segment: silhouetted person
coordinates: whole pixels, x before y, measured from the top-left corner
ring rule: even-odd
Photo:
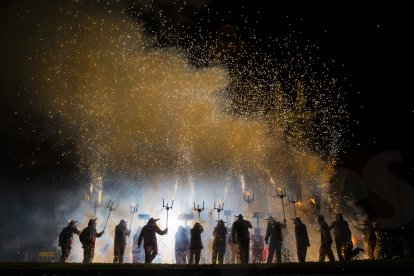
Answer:
[[[132,263],[144,263],[145,261],[144,253],[144,249],[138,247],[138,240],[142,227],[138,227],[133,237],[132,250]]]
[[[189,248],[190,244],[189,239],[187,235],[186,230],[183,226],[179,226],[177,231],[175,235],[175,252],[176,264],[187,264],[187,252]]]
[[[80,235],[80,231],[78,229],[76,224],[77,222],[73,220],[71,220],[65,228],[63,228],[59,235],[59,245],[61,248],[62,253],[61,257],[60,262],[65,263],[70,255],[72,247],[73,238],[74,234]]]
[[[203,249],[202,238],[201,240],[201,235],[204,231],[203,227],[200,223],[196,222],[190,231],[190,245],[189,250],[190,248],[190,253],[189,264],[199,264],[200,261],[201,251]]]
[[[361,231],[364,237],[364,241],[367,254],[368,258],[371,259],[375,259],[375,250],[377,243],[377,237],[375,233],[375,227],[373,221],[369,219],[365,220],[364,220],[363,224],[358,227]]]
[[[88,223],[88,225],[80,234],[80,240],[82,244],[82,246],[84,250],[84,256],[83,263],[92,263],[92,262],[94,258],[95,244],[96,238],[100,237],[104,234],[104,230],[98,233],[96,229],[96,218],[94,219],[90,219]]]
[[[255,231],[253,235],[251,235],[252,249],[251,247],[252,255],[252,263],[262,263],[264,262],[263,257],[264,243],[264,239],[262,235],[261,234],[261,229],[259,228],[255,228]]]
[[[237,220],[233,223],[232,228],[232,238],[233,242],[238,243],[239,247],[240,262],[246,264],[249,262],[249,254],[250,240],[250,236],[249,229],[253,227],[252,226],[250,222],[246,220],[244,220],[242,215],[240,213],[237,217]]]
[[[228,251],[230,255],[229,260],[230,258],[229,263],[232,264],[240,263],[240,258],[238,242],[236,241],[234,242],[232,238],[232,227],[229,227],[228,230],[228,242],[227,240]]]
[[[331,230],[333,230],[334,238],[336,245],[337,252],[338,258],[341,261],[346,260],[350,260],[351,258],[352,249],[353,245],[352,244],[352,236],[348,223],[344,220],[343,219],[342,214],[336,214],[335,220],[330,227]]]
[[[266,232],[265,239],[266,244],[269,244],[269,250],[268,254],[267,263],[272,263],[273,258],[275,251],[276,253],[276,262],[277,264],[281,263],[281,259],[282,243],[283,239],[282,232],[282,228],[286,227],[286,222],[285,218],[283,224],[277,221],[271,216],[266,220],[268,220]],[[270,241],[269,243],[269,239],[270,237]]]
[[[298,216],[294,219],[295,230],[296,244],[298,261],[301,262],[305,262],[306,259],[307,249],[310,245],[309,238],[306,226],[301,220]]]
[[[214,239],[213,242],[212,263],[215,264],[218,262],[219,264],[223,264],[223,261],[226,249],[226,241],[227,229],[223,220],[219,220],[217,223],[216,227],[214,228],[213,235]]]
[[[121,219],[120,223],[115,227],[114,248],[114,258],[113,263],[123,263],[124,254],[125,252],[126,241],[126,237],[130,235],[130,231],[127,228],[127,224],[125,220]]]
[[[156,221],[160,220],[158,219],[150,218],[146,225],[142,228],[141,232],[138,238],[138,249],[141,245],[143,239],[144,243],[145,259],[145,263],[151,263],[157,255],[158,254],[158,250],[156,234],[163,235],[167,234],[168,232],[168,228],[164,229],[163,231],[156,225]]]
[[[327,223],[325,221],[323,216],[322,215],[318,215],[318,222],[320,226],[321,238],[321,243],[319,251],[319,261],[324,263],[326,255],[328,257],[329,261],[333,262],[335,259],[334,260],[334,255],[332,251],[332,242],[333,242],[329,227]]]

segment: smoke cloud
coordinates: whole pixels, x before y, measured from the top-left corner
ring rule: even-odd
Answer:
[[[0,72],[4,83],[19,82],[28,94],[34,112],[43,116],[46,127],[52,129],[52,135],[43,134],[46,140],[52,136],[59,144],[70,143],[69,147],[60,147],[60,155],[74,162],[78,175],[88,175],[90,179],[78,177],[72,196],[56,196],[53,206],[67,210],[58,221],[62,227],[66,219],[77,218],[80,225],[86,225],[89,218],[95,215],[85,204],[99,202],[98,214],[102,228],[106,214],[105,203],[111,198],[123,203],[108,226],[111,232],[119,219],[129,217],[129,203],[141,202],[144,211],[156,216],[164,214],[160,205],[160,198],[175,199],[180,206],[173,210],[172,218],[183,212],[192,212],[192,201],[222,202],[250,215],[253,209],[239,207],[243,192],[255,192],[267,198],[252,206],[257,210],[281,213],[269,197],[269,191],[280,186],[288,186],[290,191],[296,193],[312,193],[317,187],[323,193],[334,170],[336,155],[340,149],[341,131],[337,119],[344,115],[342,110],[333,111],[333,106],[322,108],[319,101],[322,97],[328,101],[341,96],[321,95],[308,99],[304,90],[312,84],[297,84],[296,101],[303,108],[313,110],[311,115],[296,107],[290,107],[294,101],[283,98],[283,90],[277,77],[272,91],[280,101],[271,115],[265,116],[259,112],[237,117],[229,112],[231,104],[225,96],[229,90],[234,91],[239,83],[246,82],[223,65],[196,68],[187,51],[177,47],[159,48],[155,40],[144,35],[145,26],[126,15],[124,10],[72,2],[39,2],[12,3],[1,11],[1,39],[2,47]],[[113,233],[109,232],[97,245],[104,251],[97,253],[97,261],[111,261],[108,252]],[[316,124],[330,140],[323,148],[313,147],[311,138]],[[214,226],[215,214],[211,206],[206,211],[204,221]],[[69,206],[67,202],[74,198],[76,203],[86,195],[87,199],[79,206]],[[80,248],[74,247],[75,256],[81,256]],[[255,93],[258,87],[253,87],[248,93]]]

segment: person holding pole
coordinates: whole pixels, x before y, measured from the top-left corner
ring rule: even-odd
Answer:
[[[237,219],[234,223],[233,221],[232,229],[232,233],[231,233],[233,241],[238,243],[239,247],[239,251],[240,261],[242,264],[246,264],[250,261],[249,260],[250,235],[249,230],[253,227],[250,221],[244,220],[243,216],[240,214],[236,217]]]
[[[96,220],[98,219],[94,218],[96,219],[90,219],[87,227],[83,229],[79,236],[80,240],[82,244],[82,248],[84,249],[84,256],[83,263],[92,263],[94,257],[95,243],[96,238],[100,237],[104,234],[104,230],[98,233],[96,229]]]
[[[334,238],[336,245],[337,253],[339,261],[344,261],[344,260],[348,261],[351,259],[352,247],[352,236],[351,231],[347,222],[343,218],[342,214],[336,213],[335,221],[330,225],[330,230],[333,230]]]
[[[143,240],[144,242],[145,259],[145,263],[150,263],[154,260],[158,253],[157,241],[156,234],[163,235],[167,234],[168,232],[168,228],[163,229],[165,230],[160,230],[156,223],[159,219],[150,218],[146,225],[142,228],[141,232],[138,238],[138,248],[140,248]]]
[[[286,228],[286,222],[285,218],[281,224],[278,220],[277,222],[274,217],[270,216],[267,220],[268,220],[266,232],[265,239],[266,244],[269,244],[269,251],[267,261],[268,264],[272,263],[274,254],[276,251],[276,264],[280,264],[282,261],[281,257],[283,237],[282,234],[282,228]],[[269,239],[270,237],[270,241],[269,243]]]
[[[114,248],[114,258],[113,263],[123,263],[124,254],[125,250],[126,242],[126,237],[130,235],[130,230],[128,230],[126,221],[122,219],[121,219],[120,223],[115,227]]]
[[[213,242],[212,263],[212,264],[216,264],[218,260],[218,264],[223,264],[226,246],[226,241],[227,229],[223,220],[218,220],[217,225],[214,229],[213,234],[214,238]]]
[[[324,262],[326,257],[328,257],[329,261],[331,262],[335,261],[331,246],[333,241],[332,238],[328,224],[325,221],[323,216],[319,214],[317,214],[317,219],[320,226],[321,239],[321,243],[319,251],[319,262]]]
[[[204,231],[203,226],[198,222],[196,222],[193,227],[190,231],[190,237],[191,235],[190,241],[190,245],[189,250],[190,248],[190,253],[189,264],[199,264],[200,261],[201,251],[203,249],[202,238],[201,240],[201,235]]]
[[[63,229],[60,233],[59,238],[59,246],[61,247],[62,251],[60,262],[65,263],[69,257],[71,252],[72,247],[72,243],[74,234],[79,235],[80,233],[76,225],[77,221],[73,220],[70,220],[68,226],[64,228]]]

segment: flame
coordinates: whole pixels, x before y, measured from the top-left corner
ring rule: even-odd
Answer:
[[[270,179],[270,183],[274,186],[275,186],[275,182],[273,178],[271,176]],[[278,189],[279,189],[279,188],[278,187]]]
[[[244,175],[243,174],[239,176],[241,185],[242,192],[244,193],[245,191],[245,182]]]
[[[89,190],[90,194],[92,194],[93,190],[93,185],[94,187],[93,182],[91,182]]]
[[[98,197],[98,204],[102,203],[101,202],[102,196],[102,190],[99,190]]]
[[[352,245],[355,246],[356,244],[356,238],[352,233],[352,238],[351,236],[352,241]]]
[[[189,184],[191,188],[191,192],[193,196],[194,194],[194,183],[193,179],[191,175],[189,175],[188,178]]]
[[[296,201],[296,205],[300,207],[302,206],[302,202],[298,201],[297,203]]]
[[[315,205],[317,204],[315,199],[314,198],[310,198],[310,202]]]

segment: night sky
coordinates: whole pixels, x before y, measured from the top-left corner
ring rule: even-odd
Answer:
[[[176,27],[177,32],[203,26],[203,32],[213,34],[220,25],[230,25],[236,27],[241,40],[248,41],[254,35],[257,39],[256,44],[265,51],[278,51],[273,48],[267,48],[269,37],[280,38],[290,36],[302,46],[309,44],[318,47],[314,54],[331,64],[331,74],[336,77],[346,94],[346,101],[350,116],[346,135],[347,145],[338,162],[359,172],[369,156],[388,150],[397,150],[402,154],[404,163],[398,163],[396,173],[413,185],[413,165],[412,128],[414,116],[414,103],[411,99],[412,48],[412,17],[408,2],[346,1],[202,1],[209,8],[188,4],[183,6],[180,0],[175,4],[165,4],[173,1],[155,1],[155,7],[163,10],[166,16]],[[67,187],[61,184],[79,180],[76,155],[61,156],[61,152],[71,148],[71,141],[60,143],[58,130],[49,128],[43,122],[49,120],[31,107],[29,94],[24,88],[9,84],[1,74],[0,123],[0,172],[1,197],[0,223],[6,226],[10,220],[20,220],[16,205],[29,206],[45,199],[44,193],[57,187],[63,193]],[[153,18],[155,10],[140,12],[132,0],[121,4],[130,16],[138,20],[143,20],[148,27],[147,32],[151,35],[163,28]],[[6,12],[13,1],[0,1],[0,14]],[[11,237],[10,230],[2,227],[0,231],[0,241]],[[50,205],[47,201],[42,201],[39,208],[48,209]],[[1,58],[8,54],[0,44]],[[0,258],[6,259],[10,257],[7,253],[1,252]],[[14,28],[2,25],[1,30]],[[17,225],[24,225],[24,217]]]

